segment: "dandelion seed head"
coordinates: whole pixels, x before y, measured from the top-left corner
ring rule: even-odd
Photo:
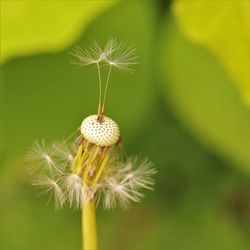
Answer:
[[[109,83],[112,76],[111,71],[116,70],[131,73],[133,70],[133,65],[137,64],[137,58],[134,46],[128,46],[126,42],[118,42],[117,39],[112,38],[103,46],[94,41],[88,48],[84,49],[76,45],[71,53],[77,60],[75,63],[81,66],[96,64],[97,76],[99,88],[99,97],[97,114],[86,117],[76,131],[81,133],[75,142],[70,144],[66,143],[71,136],[61,143],[52,144],[52,146],[46,146],[44,142],[35,144],[33,149],[29,156],[30,163],[41,175],[32,184],[44,188],[44,192],[49,193],[54,196],[56,208],[61,208],[65,203],[71,207],[82,208],[82,203],[90,200],[94,200],[98,203],[101,199],[105,208],[110,209],[115,207],[128,208],[132,202],[139,202],[143,197],[142,189],[152,189],[154,182],[153,176],[155,172],[152,165],[149,161],[136,158],[126,158],[126,154],[120,150],[114,150],[115,148],[119,149],[120,132],[119,127],[115,121],[105,115],[105,104]]]
[[[117,143],[120,137],[120,133],[118,125],[110,118],[106,116],[103,116],[101,121],[98,120],[98,115],[91,115],[84,119],[81,125],[81,132],[84,137],[85,138],[90,142],[100,146],[108,147],[113,145]]]

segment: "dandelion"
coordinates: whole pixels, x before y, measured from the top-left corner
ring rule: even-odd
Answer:
[[[84,66],[92,64],[96,65],[98,75],[99,89],[99,101],[97,110],[97,114],[91,115],[85,118],[77,130],[66,140],[61,143],[54,143],[50,146],[46,146],[45,142],[35,143],[32,151],[28,154],[29,168],[32,173],[39,172],[39,177],[33,181],[33,185],[38,186],[44,189],[46,193],[50,193],[50,199],[54,196],[56,208],[61,208],[65,205],[82,209],[83,239],[83,249],[97,249],[96,227],[95,220],[95,208],[101,201],[105,209],[112,209],[116,207],[128,208],[132,202],[140,202],[143,197],[142,189],[152,189],[154,182],[153,175],[156,173],[150,161],[146,159],[135,157],[127,157],[122,145],[119,127],[116,122],[104,114],[105,109],[105,100],[112,69],[118,69],[119,71],[132,72],[132,67],[136,62],[135,49],[114,39],[110,39],[103,48],[94,41],[88,49],[83,49],[78,46],[75,47],[72,53],[77,60],[77,64]],[[104,92],[102,88],[103,71],[108,68],[105,80]],[[77,132],[79,136],[74,139]],[[108,67],[100,67],[104,65]]]

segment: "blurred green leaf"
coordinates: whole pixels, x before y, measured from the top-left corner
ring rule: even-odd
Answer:
[[[117,0],[110,1],[1,1],[1,54],[0,63],[14,57],[27,55],[44,52],[59,51],[63,49],[72,43],[94,18],[117,2]]]
[[[192,1],[176,0],[173,5],[173,11],[181,28],[189,39],[194,42],[210,49],[218,58],[236,85],[239,89],[244,100],[250,107],[250,76],[249,72],[250,66],[250,1],[204,1],[198,0]]]
[[[175,250],[201,250],[199,249],[208,250],[214,249],[215,250],[245,250],[249,249],[247,237],[242,234],[235,223],[229,216],[220,214],[214,204],[209,203],[205,200],[203,201],[205,205],[202,209],[199,204],[195,204],[196,200],[192,198],[191,200],[195,203],[190,207],[185,204],[183,210],[178,212],[174,215],[166,211],[165,213],[160,213],[154,217],[154,224],[149,228],[144,233],[141,237],[142,240],[137,242],[128,248],[123,249],[140,250],[150,250],[154,249]]]
[[[184,128],[179,126],[164,106],[159,102],[153,118],[146,128],[140,133],[138,138],[131,144],[130,149],[134,150],[139,149],[153,160],[157,170],[155,191],[146,193],[146,197],[141,204],[134,204],[132,209],[123,214],[118,210],[119,218],[115,225],[114,231],[105,237],[106,249],[135,250],[184,250],[212,250],[247,250],[249,246],[247,233],[239,222],[241,220],[248,223],[250,217],[247,203],[250,191],[249,178],[245,178],[242,172],[227,167],[226,163],[220,160],[215,156],[208,152],[191,137]],[[241,194],[243,189],[246,195],[240,198],[240,206],[234,196]],[[242,188],[237,191],[241,184]],[[236,190],[236,195],[232,195]],[[121,246],[120,242],[124,242]]]
[[[210,147],[215,152],[225,157],[236,166],[250,173],[250,155],[249,151],[250,147],[250,113],[248,108],[242,103],[233,86],[225,73],[214,57],[205,49],[192,44],[186,40],[179,30],[172,17],[168,16],[162,38],[161,43],[162,52],[160,53],[159,68],[160,68],[159,79],[163,84],[166,95],[167,103],[171,104],[172,108],[183,123],[188,126],[191,132],[202,140],[205,145]]]

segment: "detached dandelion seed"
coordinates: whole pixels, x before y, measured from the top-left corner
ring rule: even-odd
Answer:
[[[110,39],[104,46],[100,46],[97,42],[92,42],[88,49],[83,49],[79,46],[74,47],[72,54],[77,60],[75,63],[81,66],[94,65],[96,66],[99,89],[99,98],[98,102],[97,113],[89,116],[84,119],[77,130],[66,140],[61,143],[55,143],[48,147],[43,140],[40,144],[35,142],[33,149],[28,155],[27,159],[29,168],[32,173],[39,172],[39,176],[33,181],[33,185],[44,188],[44,193],[50,193],[50,198],[54,197],[56,208],[61,208],[65,205],[82,209],[83,241],[83,250],[97,250],[96,224],[95,219],[95,208],[101,200],[105,209],[112,209],[116,207],[128,208],[132,202],[140,202],[143,197],[142,189],[152,189],[154,182],[153,176],[156,172],[149,160],[136,157],[127,157],[121,142],[120,130],[118,124],[113,120],[105,115],[105,103],[112,70],[115,69],[122,72],[133,72],[132,68],[137,62],[137,58],[134,46],[127,46],[127,43],[117,41],[117,39]],[[76,133],[79,133],[77,138],[73,139]]]

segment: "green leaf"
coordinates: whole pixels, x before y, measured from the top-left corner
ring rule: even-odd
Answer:
[[[1,55],[0,62],[3,62],[11,58],[18,56],[23,56],[37,53],[59,51],[70,45],[88,25],[92,20],[102,12],[109,8],[117,2],[117,0],[111,1],[1,1]]]
[[[249,72],[250,66],[250,1],[202,1],[198,0],[192,1],[176,0],[173,5],[173,11],[180,26],[186,36],[192,41],[208,48],[216,55],[218,59],[223,65],[225,69],[239,89],[244,100],[250,107],[250,76]]]
[[[250,174],[250,156],[249,152],[250,144],[250,117],[249,110],[246,106],[242,104],[240,97],[236,92],[230,80],[225,72],[214,56],[207,50],[188,42],[181,33],[172,17],[167,17],[166,23],[161,42],[161,57],[159,61],[160,72],[159,77],[166,95],[167,103],[170,103],[172,108],[181,121],[187,126],[192,133],[201,140],[204,145],[212,150],[219,155],[224,157],[234,165]]]

